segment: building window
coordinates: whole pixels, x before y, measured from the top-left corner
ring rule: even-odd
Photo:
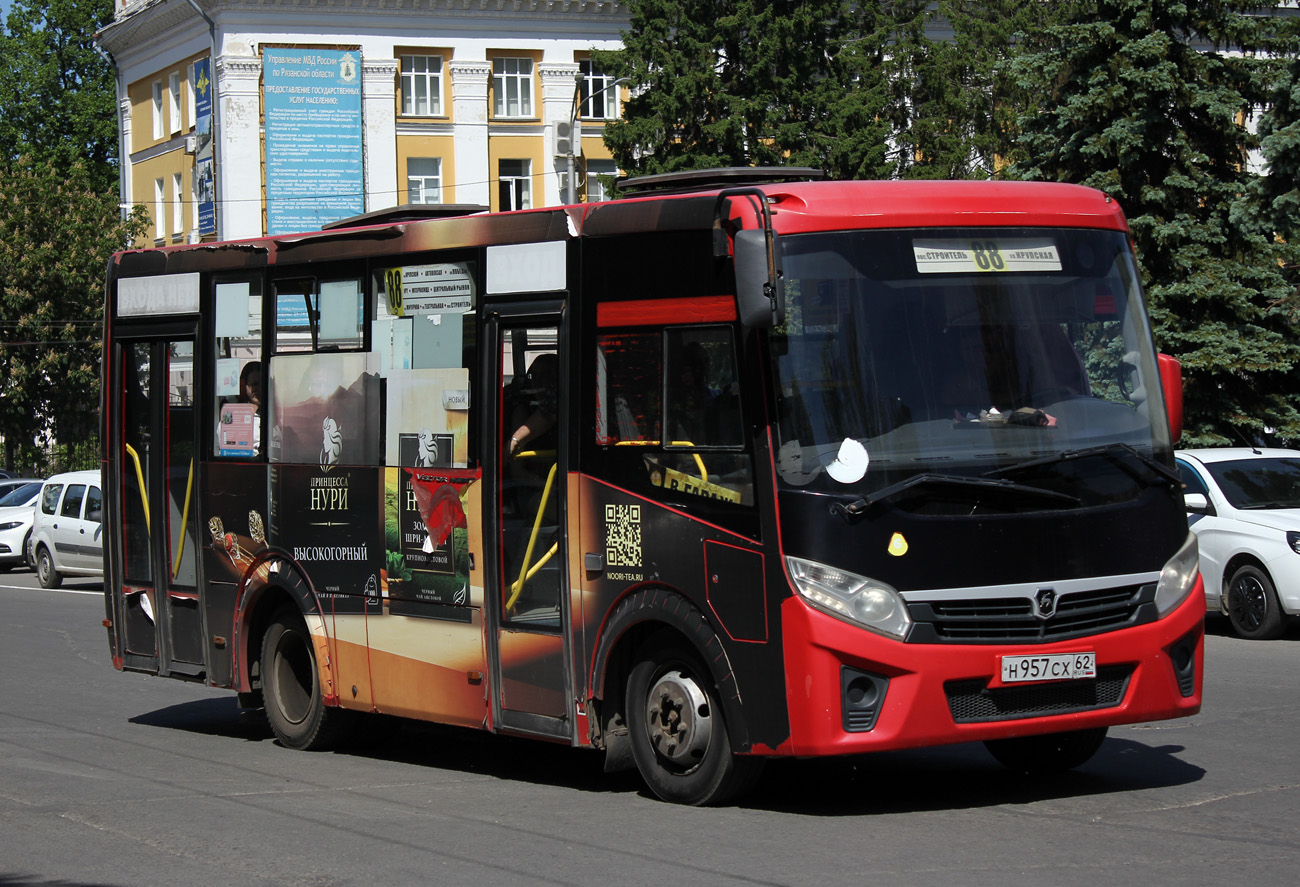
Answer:
[[[409,116],[442,116],[441,100],[442,94],[441,84],[442,56],[404,55],[401,58],[401,76],[402,114]]]
[[[527,209],[531,207],[530,194],[531,160],[501,159],[499,163],[499,208],[501,211]]]
[[[165,123],[163,115],[163,104],[162,85],[161,81],[154,81],[152,85],[152,106],[153,116],[152,135],[155,140],[163,138],[165,133]]]
[[[195,125],[197,120],[196,103],[196,82],[197,78],[195,70],[195,66],[192,62],[187,68],[187,75],[186,77],[187,87],[185,91],[186,97],[186,110],[187,114],[186,118],[191,126]]]
[[[442,202],[441,185],[441,158],[408,158],[407,163],[408,193],[408,202],[414,204],[437,204]]]
[[[614,86],[616,78],[600,71],[591,60],[584,60],[579,62],[580,69],[579,86],[581,101],[581,118],[586,119],[606,120],[618,118],[618,88]]]
[[[173,234],[178,236],[183,233],[183,194],[182,173],[174,173],[172,179],[172,206]]]
[[[180,78],[180,72],[172,72],[169,76],[169,87],[168,91],[169,103],[169,116],[172,134],[179,133],[181,129]]]
[[[494,116],[498,118],[531,118],[533,114],[532,94],[533,60],[528,58],[496,58],[493,62]]]
[[[598,202],[612,199],[613,181],[617,174],[617,166],[614,160],[588,159],[586,165],[587,173],[586,186],[588,202]]]
[[[163,241],[165,234],[165,180],[161,178],[156,178],[154,184],[154,228],[156,241]]]

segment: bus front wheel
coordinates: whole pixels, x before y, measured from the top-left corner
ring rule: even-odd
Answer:
[[[332,747],[341,737],[346,712],[325,705],[321,688],[315,653],[310,634],[301,616],[295,611],[285,609],[278,612],[263,638],[261,665],[264,704],[268,722],[277,739],[286,747],[302,750],[320,750]]]
[[[761,760],[733,755],[716,687],[705,665],[694,652],[677,643],[643,648],[627,682],[627,717],[634,761],[645,782],[658,797],[669,802],[700,806],[722,803],[752,785],[762,767]]]
[[[1079,766],[1091,759],[1101,746],[1107,734],[1107,727],[985,741],[986,748],[1000,763],[1012,770],[1029,775],[1042,775],[1065,771]]]

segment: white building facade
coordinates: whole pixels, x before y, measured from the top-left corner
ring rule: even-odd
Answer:
[[[119,0],[114,19],[96,38],[117,68],[123,203],[147,206],[153,222],[141,245],[236,239],[311,230],[347,216],[408,204],[461,204],[501,210],[560,204],[569,193],[568,170],[574,168],[573,196],[578,200],[602,200],[615,166],[601,139],[602,123],[617,116],[623,87],[594,66],[591,51],[620,48],[628,10],[617,0]]]

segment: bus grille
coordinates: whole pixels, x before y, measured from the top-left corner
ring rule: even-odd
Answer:
[[[954,721],[958,723],[997,721],[1072,713],[1116,707],[1121,703],[1133,670],[1132,664],[1099,667],[1097,679],[1058,682],[988,689],[986,679],[952,681],[945,684],[945,692]]]
[[[1154,605],[1155,583],[1062,594],[1057,602],[1054,614],[1046,619],[1035,615],[1033,601],[1027,597],[911,602],[908,606],[914,625],[907,641],[915,643],[1042,643],[1080,637],[1154,621],[1156,616]]]

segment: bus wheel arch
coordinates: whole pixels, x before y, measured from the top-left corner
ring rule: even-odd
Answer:
[[[734,753],[748,750],[747,729],[734,676],[719,638],[702,613],[681,595],[664,588],[639,589],[616,605],[604,627],[596,653],[592,685],[599,713],[598,723],[608,771],[636,768],[656,795],[673,802],[700,805],[720,803],[749,787],[759,774],[762,760]],[[662,701],[658,709],[651,702],[652,694]],[[676,747],[677,739],[685,740],[687,747]]]
[[[264,639],[283,610],[296,611],[306,627],[310,616],[323,621],[324,616],[309,582],[296,564],[287,558],[273,554],[257,560],[246,574],[236,605],[235,621],[236,653],[238,660],[235,664],[235,686],[245,707],[260,707],[264,702],[262,690]],[[324,672],[321,677],[324,686],[333,686],[332,664],[328,657],[316,656],[318,667]]]

